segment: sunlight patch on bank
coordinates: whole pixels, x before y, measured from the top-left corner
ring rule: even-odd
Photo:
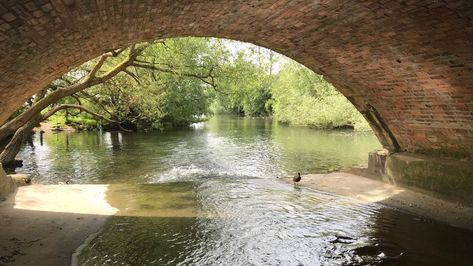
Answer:
[[[108,190],[108,185],[33,185],[18,188],[14,201],[14,209],[51,212],[72,213],[103,215],[113,215],[119,211],[107,202],[106,198],[106,194]]]

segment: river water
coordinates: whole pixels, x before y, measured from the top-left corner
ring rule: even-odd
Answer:
[[[375,203],[363,204],[344,197],[282,183],[277,177],[302,173],[321,173],[359,164],[366,164],[368,152],[380,146],[374,135],[354,133],[349,131],[323,131],[277,125],[269,120],[229,117],[216,117],[207,122],[196,124],[191,128],[154,133],[64,133],[45,135],[43,146],[36,137],[33,146],[25,146],[20,155],[25,161],[22,171],[30,173],[35,183],[55,184],[59,182],[111,184],[107,196],[108,202],[120,212],[108,220],[103,230],[83,251],[79,258],[80,265],[473,265],[473,232],[454,228],[444,224],[412,215]]]

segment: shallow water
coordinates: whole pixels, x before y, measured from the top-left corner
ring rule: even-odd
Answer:
[[[80,255],[81,265],[470,265],[473,260],[473,233],[404,213],[375,203],[361,204],[340,196],[286,184],[275,177],[299,172],[324,172],[343,167],[366,163],[367,153],[379,146],[374,136],[346,131],[334,132],[279,126],[268,120],[242,118],[220,117],[195,126],[191,129],[149,134],[89,133],[48,135],[42,147],[35,139],[35,148],[27,147],[21,152],[27,163],[23,170],[32,173],[35,183],[53,183],[70,180],[74,183],[111,183],[107,196],[108,203],[120,210],[117,216],[110,218],[103,230]]]
[[[301,265],[469,265],[473,258],[471,251],[473,246],[472,233],[436,222],[409,215],[378,204],[362,204],[343,197],[291,186],[273,179],[251,178],[236,178],[228,177],[214,177],[201,181],[138,185],[116,185],[111,187],[107,197],[109,203],[120,210],[117,216],[110,219],[101,233],[83,252],[80,258],[81,265]]]

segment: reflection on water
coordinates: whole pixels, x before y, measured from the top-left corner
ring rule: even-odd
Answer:
[[[379,204],[364,204],[352,202],[347,198],[280,183],[275,177],[300,172],[322,172],[366,162],[368,152],[380,146],[374,136],[346,131],[333,132],[278,126],[268,120],[224,117],[196,125],[192,128],[151,134],[91,133],[45,135],[43,147],[36,138],[35,147],[25,146],[21,154],[26,164],[22,170],[31,173],[35,183],[53,183],[70,180],[74,183],[111,183],[106,200],[119,211],[118,215],[109,219],[103,231],[81,254],[80,259],[82,265],[353,265],[470,265],[473,260],[473,233],[406,214]]]
[[[348,131],[320,131],[303,128],[279,126],[269,120],[224,117],[212,119],[208,122],[200,124],[191,129],[184,129],[159,133],[129,133],[109,132],[105,133],[45,134],[43,147],[39,142],[39,136],[34,139],[35,147],[25,146],[19,157],[25,160],[25,167],[19,171],[32,173],[34,183],[55,183],[70,180],[74,183],[154,183],[158,181],[182,180],[184,175],[188,178],[205,173],[209,175],[216,174],[221,175],[272,178],[283,175],[291,175],[295,172],[309,173],[324,172],[347,166],[366,163],[368,152],[380,146],[373,134],[358,134]]]

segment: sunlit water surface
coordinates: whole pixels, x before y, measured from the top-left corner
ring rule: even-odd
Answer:
[[[217,117],[205,123],[196,124],[193,128],[146,134],[98,133],[85,133],[45,135],[43,146],[36,137],[33,146],[25,146],[20,156],[26,161],[22,171],[31,173],[35,183],[54,184],[68,180],[73,183],[111,183],[107,198],[110,204],[120,210],[117,216],[110,218],[103,230],[85,249],[80,256],[80,264],[85,265],[373,265],[470,265],[473,260],[473,233],[410,215],[376,203],[362,204],[343,197],[285,184],[276,178],[297,172],[308,173],[325,172],[366,162],[368,152],[380,146],[372,134],[358,134],[347,131],[320,131],[303,128],[279,126],[269,120],[225,117]]]

